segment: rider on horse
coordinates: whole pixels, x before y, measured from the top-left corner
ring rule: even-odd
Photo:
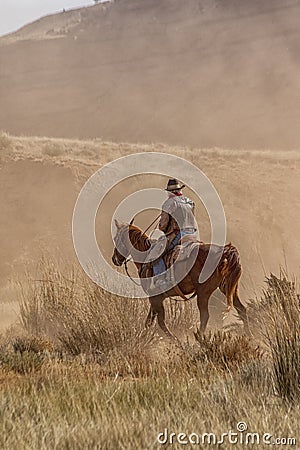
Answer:
[[[163,204],[159,228],[165,235],[155,241],[143,231],[131,223],[120,223],[115,219],[117,231],[114,238],[115,246],[112,258],[113,264],[119,267],[128,261],[130,255],[137,269],[143,290],[148,294],[151,306],[147,318],[146,325],[150,326],[156,317],[161,328],[169,337],[175,337],[168,329],[165,320],[164,299],[173,296],[180,296],[185,302],[197,294],[197,303],[200,314],[200,332],[203,333],[206,329],[209,316],[208,303],[211,295],[218,287],[226,297],[227,301],[226,315],[233,305],[243,321],[245,332],[250,334],[246,308],[241,302],[238,293],[238,285],[242,270],[238,250],[230,243],[225,245],[207,244],[198,241],[196,222],[194,216],[194,203],[182,194],[183,185],[175,179],[170,179],[167,186],[168,198]],[[210,256],[210,252],[215,263],[210,262],[211,275],[200,283],[199,278],[204,267]],[[142,254],[143,260],[135,260],[136,251]],[[191,262],[187,266],[186,261]],[[185,295],[191,295],[188,299]],[[175,247],[179,243],[180,247]]]
[[[168,193],[168,198],[163,205],[159,225],[159,229],[165,234],[167,241],[166,251],[172,251],[179,242],[182,237],[188,234],[195,234],[197,230],[194,214],[195,205],[194,202],[182,194],[182,190],[185,186],[175,179],[169,179],[166,190]],[[155,286],[163,286],[167,281],[163,274],[167,269],[162,255],[160,258],[153,263],[153,271],[155,276],[159,275],[156,279]]]

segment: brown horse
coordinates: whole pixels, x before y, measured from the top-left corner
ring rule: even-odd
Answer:
[[[196,293],[197,297],[197,303],[200,314],[200,332],[205,332],[209,316],[208,307],[209,299],[212,293],[218,288],[225,294],[227,301],[226,314],[233,305],[235,307],[244,324],[244,329],[247,334],[250,334],[246,309],[239,299],[238,290],[238,282],[242,272],[238,250],[231,243],[219,248],[223,252],[220,261],[212,275],[203,283],[199,283],[199,275],[203,267],[210,248],[210,244],[199,243],[198,248],[198,252],[193,265],[185,277],[178,285],[181,292],[185,295]],[[115,240],[117,244],[114,250],[112,258],[113,263],[117,266],[121,266],[129,256],[130,252],[130,247],[142,252],[149,250],[151,246],[151,239],[137,227],[131,224],[120,223],[115,221],[117,229]],[[166,335],[175,339],[175,337],[168,328],[165,322],[165,312],[163,303],[166,298],[178,295],[178,290],[173,288],[160,294],[149,297],[150,305],[150,310],[146,320],[146,327],[151,326],[156,316],[159,325]],[[134,261],[138,271],[140,278],[152,276],[154,273],[146,273],[142,270],[144,265],[143,263]],[[118,251],[117,246],[122,252],[122,254]]]

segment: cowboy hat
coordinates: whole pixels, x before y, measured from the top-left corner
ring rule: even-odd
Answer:
[[[169,179],[168,181],[167,188],[164,190],[170,191],[179,190],[185,187],[185,185],[180,183],[177,179]]]

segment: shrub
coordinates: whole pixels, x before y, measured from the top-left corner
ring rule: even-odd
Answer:
[[[211,332],[204,335],[198,331],[195,335],[196,341],[201,345],[196,355],[197,359],[202,362],[208,362],[217,368],[225,371],[237,369],[244,364],[253,361],[259,360],[263,358],[263,353],[259,346],[255,345],[249,338],[243,335],[239,336],[229,333],[221,332],[221,331],[214,333]]]
[[[3,131],[1,131],[0,134],[0,150],[1,152],[7,150],[9,150],[11,147],[11,139],[9,136],[9,134]]]
[[[43,148],[43,153],[48,156],[50,157],[54,157],[62,155],[63,151],[59,144],[54,142],[49,142],[45,144]]]
[[[53,265],[43,260],[40,265],[39,274],[36,280],[28,280],[26,287],[22,286],[20,300],[20,317],[22,325],[29,333],[49,338],[63,351],[75,356],[84,353],[89,353],[97,357],[116,349],[126,352],[146,346],[154,337],[154,330],[144,330],[145,316],[148,308],[141,299],[127,299],[118,297],[103,290],[89,281],[85,275],[80,275],[73,270],[66,277]]]
[[[289,401],[296,401],[300,399],[300,305],[299,296],[296,291],[296,283],[287,280],[286,276],[282,275],[278,278],[272,274],[267,280],[267,289],[264,294],[264,301],[272,305],[268,313],[268,321],[265,333],[266,333],[267,341],[272,356],[273,366],[273,374],[275,386],[279,395]]]
[[[6,160],[7,157],[12,148],[12,143],[11,139],[8,134],[8,133],[2,131],[1,133],[0,131],[0,163]]]

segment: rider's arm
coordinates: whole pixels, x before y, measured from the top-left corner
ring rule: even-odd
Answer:
[[[195,204],[193,201],[192,211],[195,216]]]
[[[164,232],[166,231],[169,223],[170,218],[169,214],[165,211],[163,210],[161,214],[161,216],[159,224],[159,230],[163,231]]]
[[[176,209],[177,206],[174,200],[175,199],[170,198],[165,201],[165,202],[162,207],[161,219],[160,220],[159,225],[159,229],[165,233],[167,229],[172,215]]]

